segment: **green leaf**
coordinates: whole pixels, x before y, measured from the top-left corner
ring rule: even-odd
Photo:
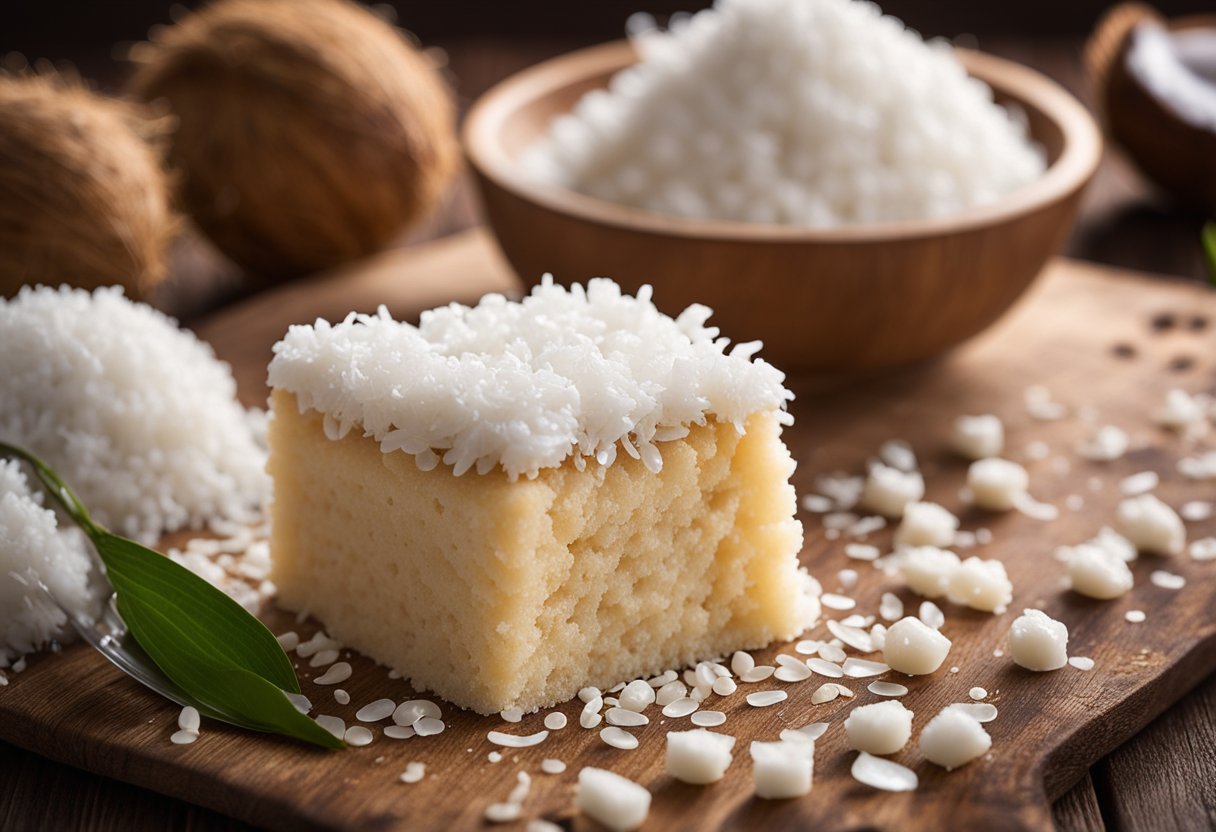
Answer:
[[[1209,221],[1204,226],[1202,232],[1202,240],[1207,262],[1209,281],[1213,286],[1216,286],[1216,221]]]
[[[0,442],[0,457],[15,457],[28,463],[51,495],[90,538],[96,548],[116,593],[116,605],[133,638],[165,675],[201,706],[199,712],[243,728],[286,735],[328,748],[341,748],[345,744],[295,708],[284,692],[300,693],[299,685],[290,661],[273,634],[257,619],[226,594],[174,561],[133,541],[115,535],[93,522],[81,501],[50,467],[28,452]]]

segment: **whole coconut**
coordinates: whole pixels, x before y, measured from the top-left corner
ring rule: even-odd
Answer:
[[[435,206],[456,169],[458,154],[451,97],[434,66],[396,29],[363,8],[343,0],[220,0],[168,29],[139,52],[131,89],[144,101],[162,99],[179,121],[171,140],[170,159],[181,179],[181,203],[204,233],[234,261],[262,278],[279,279],[336,265],[376,251]]]
[[[98,96],[74,81],[52,76],[0,76],[0,237],[0,295],[11,297],[26,283],[66,284],[89,289],[118,283],[132,295],[142,295],[166,274],[169,245],[179,225],[170,207],[170,192],[154,140],[164,127],[143,117],[137,107]]]

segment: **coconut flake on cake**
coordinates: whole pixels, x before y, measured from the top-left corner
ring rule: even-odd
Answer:
[[[566,289],[548,277],[520,302],[491,293],[472,308],[454,304],[423,313],[419,326],[393,320],[384,306],[374,315],[352,313],[339,324],[294,325],[276,346],[269,370],[270,386],[295,394],[302,412],[313,410],[324,415],[326,435],[337,440],[356,428],[377,441],[383,452],[405,451],[426,471],[442,462],[458,476],[471,469],[483,474],[500,465],[510,478],[535,477],[540,469],[559,466],[569,457],[582,469],[588,458],[604,467],[613,463],[620,448],[656,473],[663,466],[658,444],[686,436],[689,426],[714,420],[733,424],[741,433],[750,414],[778,410],[782,425],[793,423],[785,408],[794,395],[784,387],[784,374],[761,359],[753,359],[760,342],[730,343],[706,322],[712,310],[695,304],[674,319],[655,308],[648,285],[631,298],[611,279],[599,278]]]

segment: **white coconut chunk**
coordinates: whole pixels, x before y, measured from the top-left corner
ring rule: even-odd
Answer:
[[[1125,454],[1129,446],[1129,438],[1126,432],[1119,428],[1111,425],[1104,425],[1094,429],[1089,437],[1085,440],[1077,443],[1076,448],[1078,455],[1091,461],[1106,462],[1117,460]]]
[[[991,737],[979,722],[965,711],[953,706],[948,706],[929,721],[922,730],[919,741],[920,751],[926,759],[949,770],[955,769],[987,753],[991,746]]]
[[[895,560],[895,564],[902,579],[913,592],[928,598],[935,598],[945,596],[948,586],[950,577],[961,561],[954,552],[930,546],[923,546],[904,549]]]
[[[373,723],[388,718],[395,712],[397,706],[393,700],[385,698],[373,701],[356,712],[357,721]]]
[[[974,462],[968,469],[967,478],[967,486],[971,493],[973,502],[978,507],[992,511],[1008,511],[1015,508],[1020,496],[1026,494],[1029,484],[1029,476],[1025,468],[1019,464],[1002,458],[992,457]]]
[[[984,612],[1002,612],[1012,600],[1013,587],[1002,562],[994,559],[985,560],[973,556],[965,560],[950,574],[947,585],[947,596],[950,601]]]
[[[1186,580],[1184,576],[1176,574],[1163,570],[1154,570],[1150,575],[1150,581],[1153,585],[1163,589],[1176,590],[1182,589],[1186,584]]]
[[[1181,519],[1172,508],[1150,493],[1122,500],[1117,509],[1118,531],[1134,545],[1138,551],[1151,554],[1166,555],[1176,555],[1183,551],[1186,541],[1186,531]]]
[[[351,665],[346,662],[337,662],[329,667],[323,675],[313,680],[315,684],[322,685],[332,685],[341,683],[347,681],[351,676],[353,671]]]
[[[1063,623],[1052,618],[1040,610],[1026,609],[1011,625],[1007,642],[1008,652],[1015,663],[1024,668],[1034,671],[1049,671],[1061,668],[1067,663],[1068,628]]]
[[[851,775],[857,781],[876,789],[894,792],[914,791],[918,786],[918,777],[914,771],[893,761],[874,756],[862,751],[851,766]]]
[[[901,599],[897,596],[889,592],[884,592],[881,598],[879,610],[879,614],[884,620],[892,622],[896,621],[903,617],[904,611],[904,605]],[[955,555],[953,560],[957,563],[958,559]]]
[[[930,674],[940,668],[951,648],[951,641],[941,633],[929,627],[918,619],[910,616],[902,619],[891,626],[887,632],[883,655],[885,663],[898,672],[913,675]]]
[[[1142,471],[1124,478],[1120,482],[1120,491],[1127,496],[1136,496],[1147,493],[1157,488],[1160,482],[1159,475],[1153,471]]]
[[[805,740],[794,741],[764,742],[753,741],[750,745],[750,752],[753,762],[754,787],[756,796],[763,799],[786,799],[808,795],[813,785],[814,742]]]
[[[1208,537],[1192,541],[1189,550],[1190,556],[1193,560],[1200,561],[1207,561],[1216,560],[1216,537]]]
[[[638,738],[619,727],[611,726],[601,730],[600,735],[601,740],[608,745],[621,750],[632,750],[637,748],[639,744]]]
[[[940,505],[929,502],[914,502],[908,504],[905,508],[901,522],[894,536],[894,542],[897,547],[912,546],[926,546],[945,547],[951,544],[958,529],[959,521],[955,515]]]
[[[639,712],[655,702],[656,695],[653,687],[645,680],[636,680],[629,683],[620,693],[619,699],[621,708]]]
[[[854,708],[845,720],[844,725],[850,748],[878,755],[893,754],[902,749],[911,737],[913,712],[896,700],[889,700]]]
[[[1125,595],[1134,585],[1134,576],[1126,562],[1118,555],[1109,550],[1093,544],[1082,544],[1072,547],[1062,547],[1056,552],[1067,563],[1069,579],[1072,590],[1082,595],[1101,600],[1108,600]]]
[[[522,720],[523,710],[518,707],[511,707],[500,712],[500,717],[505,721],[511,723],[518,723]]]
[[[884,681],[875,681],[870,684],[867,689],[872,693],[879,696],[890,697],[901,697],[907,695],[910,690],[905,686],[900,684]]]
[[[1096,536],[1087,542],[1103,549],[1127,562],[1137,559],[1137,551],[1135,545],[1125,537],[1108,527],[1102,527]]]
[[[758,691],[747,695],[746,700],[749,705],[757,708],[770,706],[786,700],[788,696],[787,692],[783,690],[767,690],[765,691]]]
[[[489,731],[486,738],[493,744],[504,747],[517,748],[523,748],[537,745],[544,741],[549,735],[549,731],[543,730],[533,734],[524,736],[509,734],[497,731]]]
[[[731,752],[735,743],[734,737],[711,732],[702,728],[686,731],[669,731],[666,736],[666,768],[668,774],[685,783],[700,785],[716,782],[723,777],[732,760]]]
[[[1164,403],[1154,416],[1155,423],[1168,429],[1180,432],[1190,432],[1198,429],[1205,424],[1207,407],[1204,399],[1198,396],[1192,396],[1183,390],[1174,388],[1168,392]]]
[[[885,517],[898,518],[902,516],[907,505],[923,499],[925,487],[922,475],[917,471],[907,472],[879,463],[871,466],[862,494],[861,502],[868,509]]]
[[[994,415],[960,416],[955,422],[951,440],[951,444],[956,452],[968,459],[977,460],[998,456],[1004,448],[1004,428],[1000,419]]]
[[[418,762],[410,762],[399,777],[399,781],[406,784],[412,784],[417,783],[424,779],[426,771],[426,767],[424,763]]]

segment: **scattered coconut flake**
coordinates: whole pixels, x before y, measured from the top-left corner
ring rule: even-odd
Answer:
[[[988,694],[987,690],[985,688],[976,686],[971,688],[969,692],[969,697],[974,700],[983,700],[987,698]]]
[[[309,658],[322,651],[340,649],[342,645],[328,636],[324,631],[318,631],[306,642],[299,643],[296,649],[296,654],[303,658]]]
[[[815,741],[825,733],[829,727],[829,723],[825,722],[815,722],[799,728],[789,729],[783,729],[780,733],[780,739],[784,741]]]
[[[825,593],[820,596],[820,601],[823,606],[832,609],[844,611],[853,609],[856,605],[856,601],[848,596],[832,593]]]
[[[857,781],[876,789],[895,792],[912,791],[918,787],[918,778],[915,772],[908,768],[892,761],[861,752],[851,767],[851,774]]]
[[[853,678],[865,678],[880,675],[890,670],[889,666],[884,663],[854,658],[850,657],[846,659],[842,666],[844,675]]]
[[[1094,659],[1087,657],[1073,656],[1068,659],[1068,663],[1075,668],[1084,671],[1090,671],[1095,665]]]
[[[1050,454],[1050,448],[1046,443],[1040,440],[1036,440],[1027,444],[1022,452],[1028,460],[1035,461],[1040,461],[1047,458]]]
[[[604,705],[604,701],[601,697],[598,696],[586,702],[583,709],[580,714],[580,726],[586,729],[591,729],[599,725],[602,720],[600,712]]]
[[[186,745],[194,743],[199,737],[199,733],[196,731],[178,730],[171,735],[171,743],[179,745]]]
[[[842,589],[851,589],[855,587],[858,581],[859,576],[856,570],[846,568],[838,571],[837,575],[837,579]]]
[[[1168,391],[1163,407],[1156,412],[1153,418],[1156,424],[1171,430],[1194,435],[1202,431],[1206,418],[1206,401],[1201,396],[1192,396],[1183,390],[1175,388]]]
[[[1133,544],[1138,551],[1162,555],[1176,555],[1185,548],[1186,531],[1181,519],[1170,506],[1151,494],[1143,494],[1122,500],[1117,507],[1118,531]]]
[[[285,692],[285,695],[295,708],[302,714],[307,714],[312,708],[312,704],[308,697],[301,694],[298,694]]]
[[[610,725],[624,727],[638,727],[649,724],[649,718],[642,713],[619,707],[612,707],[604,714],[606,722]]]
[[[945,623],[945,616],[943,611],[937,605],[930,601],[925,601],[920,604],[918,616],[921,621],[934,630],[940,630]]]
[[[579,690],[578,694],[578,698],[585,703],[592,701],[592,700],[602,698],[602,693],[597,687],[588,686]]]
[[[821,704],[835,699],[839,697],[841,692],[841,687],[832,683],[825,683],[818,688],[812,695],[812,704]]]
[[[751,693],[747,695],[746,700],[748,704],[754,707],[767,707],[786,700],[788,696],[787,692],[783,690],[766,690]]]
[[[414,737],[416,733],[415,729],[411,726],[402,726],[393,724],[385,727],[383,730],[385,736],[392,739],[408,739]]]
[[[825,624],[833,636],[854,649],[864,653],[873,652],[875,648],[870,634],[859,627],[847,625],[833,620],[828,620]]]
[[[1176,466],[1178,473],[1189,479],[1201,481],[1216,479],[1216,451],[1210,451],[1203,454],[1191,457],[1185,457],[1179,460]]]
[[[902,516],[907,505],[921,500],[924,496],[925,486],[923,476],[917,471],[906,472],[876,461],[870,467],[862,493],[861,502],[867,509],[885,517],[898,518]]]
[[[859,500],[866,480],[862,477],[839,473],[830,475],[821,475],[816,478],[815,488],[819,493],[828,497],[833,501],[837,510],[846,511],[854,507]]]
[[[638,738],[618,727],[611,726],[603,729],[600,733],[600,738],[608,745],[621,750],[632,750],[637,748],[639,743]]]
[[[524,736],[508,734],[497,731],[489,731],[486,738],[493,744],[504,747],[517,748],[531,747],[539,744],[549,737],[549,731],[543,730],[533,734]],[[421,730],[418,735],[424,735]]]
[[[1192,542],[1189,548],[1190,557],[1197,561],[1207,561],[1216,560],[1216,537],[1209,537],[1196,540]]]
[[[904,605],[901,599],[897,596],[889,592],[884,592],[880,602],[879,614],[885,620],[892,622],[896,621],[902,618],[904,614]]]
[[[1159,484],[1159,476],[1153,471],[1142,471],[1122,479],[1119,485],[1121,492],[1125,495],[1131,497],[1147,493],[1155,489]]]
[[[885,464],[906,473],[916,471],[918,467],[916,455],[911,445],[903,439],[892,439],[885,442],[880,446],[879,457]]]
[[[1012,495],[1013,506],[1018,511],[1026,516],[1039,521],[1048,522],[1058,519],[1060,513],[1058,508],[1052,504],[1040,501],[1036,499],[1028,493],[1020,492]]]
[[[797,653],[804,655],[813,655],[817,653],[821,645],[821,641],[810,639],[806,639],[800,641],[795,644],[794,648]]]
[[[714,693],[720,696],[729,696],[736,692],[737,688],[736,682],[731,677],[720,677],[712,684],[712,689]]]
[[[441,710],[437,704],[429,700],[407,700],[399,705],[394,711],[392,717],[394,723],[403,726],[413,726],[420,718],[427,717],[438,719],[442,716]]]
[[[1216,512],[1216,504],[1210,501],[1189,501],[1182,506],[1179,511],[1180,516],[1185,520],[1191,522],[1199,522],[1212,518]]]
[[[649,685],[657,690],[679,678],[679,674],[674,670],[670,669],[661,674],[648,680]]]
[[[1069,510],[1075,512],[1082,510],[1085,504],[1084,497],[1078,494],[1070,494],[1065,499],[1065,507]]]
[[[1024,397],[1027,413],[1034,419],[1040,421],[1054,421],[1064,418],[1067,412],[1066,408],[1060,403],[1054,401],[1049,390],[1041,385],[1034,385],[1025,390]]]
[[[416,735],[422,737],[436,735],[443,732],[446,726],[442,720],[430,717],[422,717],[413,724]]]
[[[276,638],[283,650],[287,652],[295,650],[300,645],[300,639],[298,635],[295,631],[290,631],[277,636]]]
[[[328,715],[319,715],[314,719],[319,725],[340,740],[344,738],[346,726],[344,721],[340,718]]]
[[[731,658],[731,669],[737,675],[741,675],[755,667],[755,663],[754,659],[750,654],[743,651],[736,651]]]
[[[740,681],[747,683],[757,683],[771,677],[774,673],[775,667],[767,665],[757,665],[740,676]]]
[[[406,765],[405,771],[399,777],[399,781],[403,783],[410,784],[417,783],[424,779],[426,771],[426,767],[424,763],[418,762],[411,762]]]
[[[1078,455],[1090,461],[1105,462],[1117,460],[1125,454],[1129,446],[1129,438],[1126,432],[1119,428],[1111,425],[1104,425],[1094,429],[1088,439],[1078,443],[1076,447]]]
[[[956,452],[969,459],[974,460],[997,456],[1002,452],[1004,444],[1004,429],[1001,420],[992,414],[978,416],[961,416],[955,421],[951,440],[952,446]]]
[[[801,500],[801,507],[808,512],[821,514],[829,512],[833,509],[834,505],[832,500],[821,495],[815,495],[804,495]]]
[[[368,745],[373,741],[374,737],[372,733],[368,728],[361,726],[351,726],[344,731],[343,739],[349,745],[359,747]]]
[[[726,713],[719,711],[710,710],[708,711],[698,711],[692,714],[690,721],[695,725],[706,728],[719,726],[725,723],[726,719]]]
[[[890,697],[901,697],[907,695],[909,689],[905,686],[900,684],[884,681],[875,681],[870,684],[867,689],[872,693],[879,696]]]
[[[688,715],[696,711],[699,707],[699,703],[695,700],[691,698],[682,698],[674,701],[665,706],[662,712],[664,716],[671,718],[680,718]]]
[[[857,560],[866,561],[872,561],[877,560],[881,553],[879,549],[873,545],[860,543],[850,543],[846,545],[844,550],[847,557]]]
[[[344,682],[351,678],[352,674],[352,668],[350,664],[346,662],[337,662],[329,667],[324,674],[314,679],[314,683],[320,685],[332,685]]]
[[[1143,623],[1146,619],[1146,614],[1141,610],[1128,610],[1124,616],[1127,621],[1131,623]]]
[[[825,642],[820,645],[818,653],[821,658],[838,664],[844,661],[846,655],[842,648],[837,644],[829,642]]]
[[[484,816],[485,820],[491,823],[509,823],[518,820],[522,814],[522,805],[509,802],[495,802],[488,805],[484,811]]]
[[[834,662],[828,661],[822,658],[812,658],[807,660],[807,665],[814,673],[831,678],[839,678],[843,676],[844,672],[841,666]]]
[[[998,710],[994,705],[984,702],[970,702],[966,703],[957,703],[947,706],[946,710],[956,710],[981,723],[987,723],[995,720],[998,715]]]
[[[333,694],[336,702],[341,705],[348,705],[351,700],[349,693],[345,690],[341,688],[336,688]]]
[[[1184,576],[1176,574],[1163,570],[1154,570],[1150,575],[1150,582],[1154,585],[1163,589],[1176,590],[1182,589],[1186,584],[1186,580]]]
[[[333,664],[339,658],[339,651],[335,649],[325,649],[319,651],[313,655],[309,663],[310,667],[315,668]]]
[[[556,775],[566,772],[567,766],[562,760],[553,758],[544,758],[541,763],[541,771],[547,774]]]
[[[523,710],[517,706],[515,707],[508,708],[500,712],[500,717],[505,721],[512,723],[518,723],[522,720]]]
[[[504,758],[502,753],[497,751],[490,751],[487,756],[487,760],[492,764],[496,764],[502,761],[503,757]]]
[[[656,695],[654,689],[644,680],[635,680],[626,685],[619,694],[619,707],[625,709],[639,712],[655,702]],[[707,666],[703,663],[699,667]],[[712,684],[712,677],[708,682]],[[712,669],[708,672],[712,673]]]
[[[356,719],[361,722],[376,722],[390,717],[395,711],[397,706],[392,699],[380,699],[366,705],[356,713]]]
[[[560,730],[565,728],[567,724],[567,718],[565,714],[560,712],[553,712],[545,716],[544,723],[545,729],[554,730]]]

